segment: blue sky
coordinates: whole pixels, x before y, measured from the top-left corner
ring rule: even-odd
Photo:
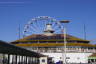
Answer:
[[[56,18],[58,20],[68,20],[72,21],[68,24],[67,33],[80,38],[84,38],[84,22],[86,26],[86,36],[88,40],[96,40],[96,29],[95,31],[96,23],[96,0],[0,0],[0,40],[6,41],[8,42],[13,41],[18,39],[18,25],[20,22],[21,26],[21,33],[23,30],[23,28],[26,23],[28,23],[28,21],[34,17],[41,16],[48,16]]]

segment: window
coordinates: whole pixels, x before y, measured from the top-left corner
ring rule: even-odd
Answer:
[[[42,62],[45,62],[45,59],[42,59]]]
[[[66,57],[66,59],[70,59],[70,57]]]
[[[81,58],[77,57],[78,60]]]

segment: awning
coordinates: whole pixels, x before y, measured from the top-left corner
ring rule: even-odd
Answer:
[[[20,47],[18,47],[14,45],[7,43],[3,41],[0,41],[0,53],[3,54],[8,54],[12,55],[10,54],[15,55],[27,56],[34,57],[40,57],[44,56],[44,55],[31,51],[25,49]]]

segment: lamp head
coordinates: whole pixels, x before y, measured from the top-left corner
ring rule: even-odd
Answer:
[[[69,23],[71,21],[67,20],[61,20],[60,23]]]

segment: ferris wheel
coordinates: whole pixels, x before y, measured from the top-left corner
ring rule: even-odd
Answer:
[[[49,33],[55,33],[56,34],[61,33],[61,30],[62,28],[59,22],[60,21],[58,21],[55,19],[51,17],[47,16],[37,16],[39,17],[32,18],[24,27],[23,33],[23,37],[28,36],[34,34],[43,34],[51,32]]]

